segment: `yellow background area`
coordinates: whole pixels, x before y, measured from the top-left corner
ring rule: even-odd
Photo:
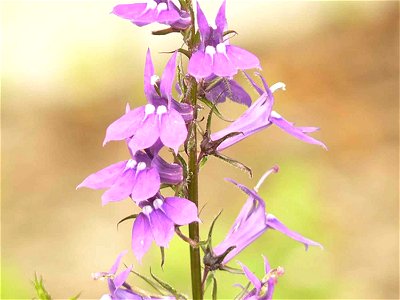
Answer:
[[[204,238],[212,218],[223,208],[223,213],[216,226],[215,244],[223,238],[246,199],[245,195],[222,179],[228,176],[252,188],[264,171],[278,163],[281,171],[267,180],[259,192],[267,202],[267,211],[274,214],[289,227],[324,245],[325,249],[312,248],[305,252],[304,246],[271,229],[237,257],[261,278],[263,270],[261,254],[267,255],[272,267],[283,266],[285,271],[276,288],[275,298],[398,298],[399,234],[398,180],[399,18],[399,2],[300,2],[240,1],[227,2],[228,27],[240,33],[230,41],[256,54],[261,60],[264,75],[270,84],[280,81],[286,82],[288,91],[275,94],[275,109],[284,117],[300,126],[319,126],[322,130],[312,135],[328,144],[329,151],[301,142],[275,127],[268,128],[223,152],[253,168],[254,178],[212,157],[200,173],[200,206],[206,205],[202,213],[201,233]],[[145,104],[143,89],[143,72],[146,49],[151,48],[158,75],[170,56],[159,52],[176,50],[181,44],[179,34],[157,37],[151,35],[151,30],[163,28],[160,24],[139,28],[109,13],[118,1],[1,1],[2,43],[2,217],[1,266],[2,298],[33,298],[34,292],[31,282],[35,271],[43,275],[46,287],[54,298],[66,298],[81,292],[81,298],[98,298],[107,291],[106,282],[92,281],[90,273],[108,270],[118,253],[130,247],[131,221],[123,223],[117,232],[116,223],[125,216],[138,211],[132,201],[127,200],[102,207],[100,197],[103,192],[75,188],[86,176],[108,165],[129,157],[123,142],[101,146],[107,126],[123,114],[127,101],[133,108]],[[140,265],[130,251],[124,261],[145,275],[151,266],[155,273],[185,293],[190,294],[188,247],[176,236],[166,251],[166,264],[161,271],[159,250],[154,246]],[[219,299],[231,299],[240,291],[231,284],[246,282],[243,276],[217,273]],[[219,107],[227,118],[236,118],[246,107],[227,102]],[[207,16],[212,20],[221,1],[202,1]],[[131,276],[129,283],[151,290],[139,278]],[[239,74],[238,79],[250,91],[254,102],[257,95]],[[214,129],[222,128],[226,123],[215,120]],[[238,268],[235,259],[230,265]]]

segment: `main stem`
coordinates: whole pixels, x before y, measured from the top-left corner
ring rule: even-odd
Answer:
[[[190,133],[189,150],[189,172],[188,193],[188,197],[198,208],[198,174],[197,151],[197,130],[196,126],[197,114],[196,104],[197,100],[197,81],[192,77],[191,84],[191,93],[190,91],[191,100],[194,110],[194,117],[190,127],[191,132]],[[201,268],[200,251],[199,247],[195,248],[191,246],[190,249],[191,274],[192,290],[192,295],[194,300],[203,299],[203,295],[201,281]],[[189,225],[189,236],[192,240],[199,241],[199,222],[194,222]]]

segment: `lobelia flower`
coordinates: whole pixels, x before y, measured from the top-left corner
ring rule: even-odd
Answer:
[[[285,84],[280,82],[275,84],[269,88],[264,79],[262,78],[265,90],[265,92],[260,88],[248,77],[251,82],[260,94],[260,96],[242,115],[227,127],[217,132],[211,134],[211,140],[216,141],[233,132],[239,132],[242,134],[238,134],[223,141],[217,148],[217,150],[221,151],[235,144],[243,139],[268,127],[274,124],[293,136],[307,143],[319,145],[327,150],[327,147],[321,142],[309,136],[308,133],[311,133],[320,129],[316,127],[297,127],[283,118],[282,116],[272,109],[274,102],[274,98],[273,93],[278,89],[285,89]]]
[[[93,189],[108,189],[102,196],[102,206],[110,202],[120,201],[130,196],[136,201],[140,201],[145,200],[153,196],[159,191],[161,183],[172,184],[177,184],[183,180],[183,172],[181,167],[176,164],[169,164],[156,154],[151,158],[145,153],[139,151],[132,155],[131,159],[119,162],[111,165],[99,171],[88,176],[77,188],[85,187]]]
[[[180,103],[174,104],[172,97],[172,87],[175,75],[177,52],[175,52],[168,62],[163,73],[161,80],[158,82],[158,77],[154,75],[154,68],[151,59],[150,52],[148,50],[145,69],[145,93],[149,103],[145,105],[129,111],[124,115],[115,121],[107,128],[106,135],[103,145],[112,140],[121,140],[130,138],[128,145],[133,153],[139,150],[148,148],[154,145],[160,139],[164,145],[173,149],[177,153],[179,148],[184,142],[187,136],[187,130],[184,119],[176,108]],[[155,92],[155,86],[159,83],[160,96]]]
[[[160,194],[159,194],[145,201],[141,201],[138,205],[142,208],[142,212],[138,214],[134,222],[132,230],[132,249],[137,259],[141,261],[142,257],[149,249],[153,241],[160,247],[167,247],[174,234],[175,225],[186,225],[191,223],[200,221],[197,215],[197,206],[192,202],[184,198],[176,197],[169,197],[165,198]]]
[[[260,180],[253,191],[231,179],[227,178],[226,180],[234,184],[249,196],[230,230],[224,240],[213,249],[214,254],[217,256],[225,255],[227,250],[233,246],[236,247],[227,254],[222,261],[222,265],[227,263],[240,252],[254,241],[268,229],[274,229],[279,231],[293,239],[304,244],[307,250],[308,246],[318,246],[322,248],[322,245],[304,237],[298,233],[289,229],[274,216],[271,214],[265,212],[265,202],[256,192],[263,182],[269,175],[278,171],[278,167],[274,167],[265,173]]]
[[[193,76],[198,80],[208,77],[213,74],[224,77],[231,77],[241,70],[255,68],[260,68],[260,63],[257,57],[253,54],[237,46],[230,45],[228,39],[224,40],[224,32],[227,28],[227,22],[225,14],[225,9],[226,1],[224,0],[219,10],[215,20],[215,26],[209,24],[197,1],[197,19],[201,40],[197,51],[193,53],[189,61],[188,68],[188,73]]]
[[[125,250],[119,254],[116,260],[111,268],[108,272],[100,272],[91,274],[94,280],[100,280],[107,279],[108,283],[109,290],[109,294],[106,294],[101,297],[100,300],[116,300],[133,299],[137,300],[154,299],[175,299],[175,297],[168,296],[158,297],[144,295],[134,291],[131,287],[126,281],[133,267],[133,266],[128,267],[128,268],[116,275],[118,269],[122,259],[127,253],[129,251]]]
[[[273,294],[275,286],[277,283],[277,277],[284,275],[284,269],[281,267],[271,270],[270,266],[266,257],[263,256],[264,261],[264,265],[265,275],[262,280],[259,280],[256,275],[249,270],[247,266],[239,262],[238,262],[242,268],[246,276],[253,285],[255,287],[251,291],[244,295],[243,300],[268,300],[272,299]]]
[[[169,25],[173,28],[178,29],[186,29],[190,24],[190,14],[187,12],[178,8],[171,0],[148,0],[143,2],[130,4],[121,4],[114,7],[112,13],[120,17],[128,20],[139,27],[153,23],[157,23]]]

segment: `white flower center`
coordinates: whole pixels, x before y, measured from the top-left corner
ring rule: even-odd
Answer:
[[[154,74],[154,75],[151,76],[151,85],[154,85],[152,86],[156,85],[156,83],[160,80],[159,76]]]
[[[157,110],[157,114],[161,116],[163,114],[167,112],[167,107],[163,105],[159,105],[161,106],[158,106]]]
[[[142,210],[144,214],[149,215],[153,210],[153,208],[149,205],[147,205],[143,207]]]
[[[216,50],[217,52],[222,54],[226,54],[226,45],[223,43],[219,43],[216,48]]]
[[[281,89],[285,91],[286,90],[286,86],[285,83],[281,82],[278,82],[274,84],[270,87],[270,89],[273,94],[276,90]]]
[[[162,199],[157,198],[157,199],[154,200],[153,205],[155,209],[157,209],[161,208],[161,207],[163,203]]]
[[[143,170],[147,167],[145,162],[140,162],[137,164],[137,168],[136,169],[138,172]]]
[[[126,164],[125,170],[129,169],[133,169],[137,164],[137,162],[135,160],[131,159],[130,158]]]
[[[155,109],[155,106],[151,104],[146,104],[145,107],[145,116],[147,116],[154,113]]]
[[[156,2],[153,0],[147,0],[146,11],[148,10],[152,10],[156,8],[157,6],[157,2]]]
[[[211,56],[212,57],[215,55],[216,51],[215,47],[211,46],[207,46],[205,50],[205,53]]]
[[[158,13],[159,13],[164,10],[168,10],[166,9],[168,8],[166,3],[159,3],[157,6]]]
[[[283,117],[278,113],[276,111],[272,111],[270,115],[271,117],[280,119],[281,118]]]

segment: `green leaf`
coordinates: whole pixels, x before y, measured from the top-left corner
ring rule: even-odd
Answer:
[[[33,282],[32,282],[36,291],[39,300],[50,300],[52,299],[50,295],[45,288],[43,283],[43,279],[41,275],[39,280],[38,276],[35,272],[35,277]]]
[[[238,33],[234,30],[228,30],[224,32],[223,35],[224,36],[231,34],[238,35]]]
[[[81,293],[80,291],[78,294],[74,296],[69,298],[69,300],[76,300],[80,297]]]
[[[203,156],[200,161],[199,164],[199,168],[201,168],[205,165],[208,160],[208,156]]]
[[[234,297],[234,300],[242,299],[247,292],[250,286],[250,282],[249,281],[245,287],[243,287],[239,286],[243,289],[242,290],[239,294]]]
[[[213,281],[214,276],[214,272],[210,272],[207,277],[205,286],[204,290],[204,294],[205,293]]]
[[[211,109],[214,107],[215,107],[213,113],[217,116],[222,120],[228,122],[232,122],[235,120],[232,120],[225,118],[215,106],[216,105],[207,99],[203,97],[202,96],[199,100],[202,102]]]
[[[221,267],[220,270],[226,271],[233,274],[244,274],[244,273],[241,269],[230,267],[225,265]]]
[[[213,233],[214,226],[217,220],[222,213],[222,209],[216,216],[213,220],[209,229],[207,242],[208,242],[209,247],[212,252],[212,231]]]
[[[174,288],[169,284],[164,281],[163,281],[156,276],[152,273],[151,268],[150,269],[150,273],[153,279],[161,286],[166,290],[172,294],[177,299],[188,299],[183,295],[181,294]]]
[[[134,219],[137,218],[138,214],[133,214],[131,215],[126,217],[120,220],[117,224],[117,231],[118,229],[119,224],[125,221],[130,219]]]
[[[215,277],[213,277],[213,285],[212,294],[212,298],[213,300],[217,300],[217,281]]]
[[[160,247],[161,257],[161,266],[162,270],[165,262],[165,254],[164,247]]]
[[[172,33],[180,32],[180,30],[175,28],[170,27],[165,29],[154,31],[152,31],[152,34],[155,35],[166,35]]]
[[[161,289],[160,291],[159,284],[156,282],[155,282],[146,276],[140,274],[135,271],[131,270],[131,272],[140,278],[148,284],[160,294],[162,295],[166,295],[165,294]]]
[[[233,166],[240,169],[240,170],[244,171],[249,174],[250,178],[252,178],[252,170],[248,167],[242,163],[226,156],[220,153],[215,153],[214,156],[219,158],[224,161]]]

